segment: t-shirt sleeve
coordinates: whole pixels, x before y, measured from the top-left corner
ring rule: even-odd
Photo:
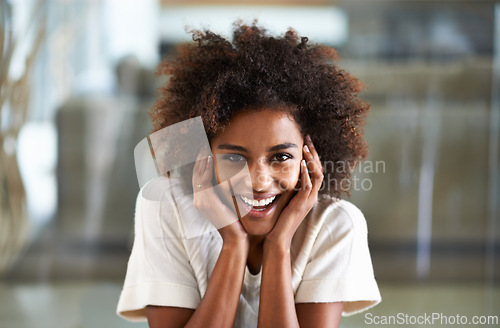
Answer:
[[[131,321],[146,321],[146,305],[183,307],[195,309],[201,300],[195,275],[189,261],[181,236],[177,209],[169,188],[161,185],[169,181],[159,179],[145,186],[138,195],[135,216],[135,235],[133,247],[129,260],[124,284],[117,307],[117,314]],[[156,195],[150,198],[145,191],[149,187],[149,195]],[[155,189],[152,193],[151,188]]]
[[[352,204],[346,201],[340,201],[340,203],[327,213],[313,247],[300,284],[296,292],[295,303],[345,302],[343,316],[354,314],[367,309],[381,302],[381,296],[374,275],[367,239],[367,227],[365,219],[361,211]]]

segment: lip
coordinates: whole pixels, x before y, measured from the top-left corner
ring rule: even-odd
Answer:
[[[257,195],[253,195],[249,197],[245,195],[237,195],[236,199],[237,199],[238,206],[245,209],[246,214],[245,216],[256,218],[262,218],[268,216],[274,212],[281,194],[261,194]],[[248,205],[242,200],[241,196],[244,196],[248,198],[252,198],[256,200],[266,199],[271,197],[276,196],[276,197],[271,205],[263,210],[256,210]]]

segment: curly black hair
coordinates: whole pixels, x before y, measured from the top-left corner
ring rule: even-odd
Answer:
[[[322,187],[320,193],[338,197],[343,193],[349,194],[351,171],[366,156],[367,148],[361,128],[370,106],[357,97],[363,86],[360,81],[335,64],[338,57],[334,49],[325,45],[313,44],[305,37],[299,37],[293,29],[289,29],[283,36],[273,36],[254,22],[251,26],[239,22],[234,25],[232,42],[210,31],[193,30],[193,43],[178,45],[174,59],[162,61],[158,68],[158,75],[169,75],[169,80],[157,90],[157,99],[150,112],[154,131],[190,118],[201,116],[209,139],[218,133],[236,113],[242,110],[265,108],[287,108],[296,121],[303,135],[310,135],[324,165],[326,188]]]

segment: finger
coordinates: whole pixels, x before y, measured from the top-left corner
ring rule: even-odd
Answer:
[[[316,167],[314,164],[315,160],[313,156],[310,151],[309,147],[306,145],[304,145],[303,148],[303,156],[306,161],[307,167],[310,172],[312,172],[314,171]]]
[[[207,160],[204,155],[204,149],[202,148],[199,152],[197,156],[195,164],[193,168],[193,172],[192,183],[194,189],[197,190],[201,189],[199,185],[203,185],[204,181],[203,176],[205,174],[206,168],[206,160]]]
[[[316,179],[322,179],[323,174],[322,173],[323,169],[322,171],[321,163],[314,157],[309,148],[307,145],[304,145],[304,158],[306,159],[307,167],[313,178],[313,180]]]
[[[213,159],[212,155],[209,155],[206,159],[206,163],[205,170],[203,174],[203,181],[211,184],[212,179],[213,175]]]
[[[302,160],[300,164],[300,177],[301,175],[300,184],[300,188],[297,193],[292,199],[287,207],[292,206],[290,207],[296,206],[299,208],[305,204],[308,199],[312,188],[312,184],[310,179],[305,160]],[[284,220],[285,222],[281,224],[287,225],[286,221],[290,221],[289,224],[293,224],[292,220]],[[278,220],[277,224],[281,222]]]
[[[310,152],[314,158],[314,159],[320,163],[321,171],[323,171],[323,166],[322,166],[320,158],[314,145],[310,136],[308,134],[306,137],[306,144],[308,147],[310,151]]]
[[[203,174],[209,176],[211,180],[211,178],[213,174],[213,156],[211,152],[211,150],[209,146],[204,146],[202,150],[203,155],[205,163],[204,164],[204,170]]]
[[[195,181],[195,178],[199,177],[201,173],[200,167],[201,165],[201,161],[202,155],[201,151],[200,151],[197,156],[193,169],[193,185]]]
[[[317,194],[320,189],[321,188],[324,177],[323,172],[321,165],[313,156],[310,152],[306,144],[304,147],[304,157],[308,160],[307,164],[312,182],[312,188],[311,193],[313,194]]]
[[[203,175],[206,169],[207,159],[207,153],[205,148],[202,148],[200,151],[201,156],[200,161],[200,175]]]
[[[312,188],[312,184],[307,167],[306,161],[302,159],[301,164],[301,191],[303,191],[305,195],[306,198],[310,192]]]
[[[318,154],[310,137],[309,134],[306,138],[306,147],[309,153],[314,160],[308,166],[312,173],[313,187],[313,191],[318,192],[321,187],[324,177],[324,168],[321,162]]]

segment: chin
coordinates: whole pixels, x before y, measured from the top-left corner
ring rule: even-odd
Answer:
[[[245,230],[249,235],[260,236],[264,236],[268,234],[273,228],[276,221],[277,220],[270,220],[266,222],[259,222],[257,221],[253,218],[246,216],[239,220],[243,226]]]

